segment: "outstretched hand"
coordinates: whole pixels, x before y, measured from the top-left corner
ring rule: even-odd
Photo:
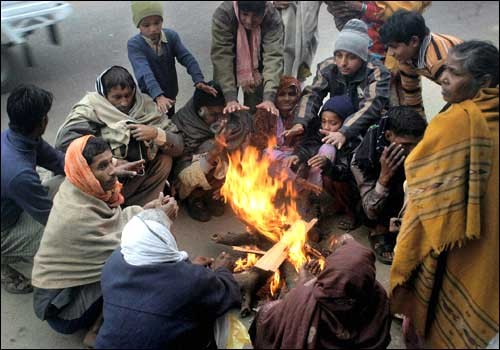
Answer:
[[[217,96],[217,90],[203,82],[200,82],[195,85],[196,88],[201,90],[208,94],[209,94],[215,97]]]
[[[322,142],[326,144],[330,144],[337,147],[337,149],[341,149],[341,147],[345,144],[346,140],[346,137],[340,132],[332,132],[324,129],[320,129],[320,133],[324,135],[326,135],[322,140]]]
[[[244,110],[249,110],[251,109],[247,106],[240,104],[238,101],[234,100],[235,101],[230,101],[228,102],[223,110],[223,114],[228,114],[233,113],[237,111]]]
[[[110,174],[110,175],[123,176],[127,176],[132,177],[142,173],[146,169],[144,168],[145,160],[143,159],[133,162],[129,162],[125,160],[118,160],[117,164],[114,168],[114,169]]]
[[[276,107],[274,103],[271,101],[263,101],[263,102],[257,105],[256,108],[257,109],[263,110],[268,112],[278,117],[279,115],[279,111]]]

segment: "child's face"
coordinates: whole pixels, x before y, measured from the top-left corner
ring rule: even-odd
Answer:
[[[343,123],[342,119],[335,113],[330,111],[324,111],[321,115],[321,125],[322,129],[332,132],[337,132],[341,127]]]
[[[409,43],[407,44],[400,42],[389,42],[388,47],[388,54],[393,55],[396,60],[403,63],[410,61],[417,56],[419,51],[420,45],[420,41],[417,36],[413,36]]]
[[[155,15],[151,16],[148,16],[142,19],[139,25],[140,33],[154,42],[159,42],[161,35],[162,24],[163,22],[162,17]]]

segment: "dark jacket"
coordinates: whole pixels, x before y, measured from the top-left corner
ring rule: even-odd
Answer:
[[[134,266],[126,263],[119,247],[107,261],[103,269],[101,285],[104,299],[103,313],[104,321],[96,341],[96,348],[110,348],[201,349],[206,347],[213,334],[213,326],[215,319],[234,307],[240,307],[240,290],[230,271],[225,268],[220,268],[214,271],[200,265],[195,265],[187,261],[139,266]]]
[[[7,229],[16,223],[21,213],[25,211],[41,224],[45,225],[52,207],[52,203],[47,190],[41,183],[40,177],[36,171],[36,165],[52,171],[57,175],[64,175],[64,154],[54,148],[41,138],[34,140],[8,129],[1,133],[1,231]]]
[[[195,58],[183,44],[178,34],[174,31],[170,29],[163,29],[168,41],[167,43],[162,43],[163,53],[159,57],[147,43],[141,35],[137,34],[128,41],[127,47],[129,60],[133,68],[136,79],[142,92],[147,94],[154,99],[161,95],[175,100],[178,93],[178,81],[175,62],[176,58],[181,65],[187,68],[187,72],[191,75],[194,85],[205,80],[198,63]]]
[[[349,140],[365,133],[369,126],[378,122],[389,101],[389,95],[390,73],[382,62],[370,55],[368,60],[351,79],[347,80],[345,76],[339,73],[333,56],[318,64],[317,72],[312,84],[304,89],[299,106],[299,110],[294,124],[300,123],[305,127],[314,117],[318,115],[324,99],[328,94],[332,97],[338,95],[349,95],[356,112],[347,118],[339,131]]]
[[[350,170],[350,164],[353,151],[360,142],[362,138],[358,137],[347,142],[341,149],[337,151],[334,162],[328,160],[327,163],[323,169],[323,174],[335,181],[347,181],[352,178]],[[301,141],[296,147],[293,153],[299,157],[299,163],[305,163],[309,159],[318,153],[319,149],[323,144],[322,139],[326,135],[322,135],[319,131],[321,127],[321,122],[320,118],[316,117],[309,123],[304,136]]]

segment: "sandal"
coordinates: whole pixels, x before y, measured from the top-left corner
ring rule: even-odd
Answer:
[[[30,282],[30,280],[9,266],[3,267],[2,268],[1,282],[7,292],[14,294],[27,294],[33,292],[33,288]]]
[[[390,233],[374,235],[370,232],[369,237],[372,249],[376,256],[379,261],[384,264],[391,265],[393,260],[394,247],[395,245],[394,238],[394,234],[390,234]],[[392,255],[390,258],[385,256],[383,256],[388,253]]]

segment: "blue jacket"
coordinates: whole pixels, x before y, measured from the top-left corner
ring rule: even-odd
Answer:
[[[140,34],[138,34],[129,39],[127,46],[129,60],[133,68],[136,79],[142,92],[147,94],[154,99],[162,94],[171,99],[175,99],[178,92],[178,82],[175,61],[175,57],[185,67],[192,78],[194,84],[204,81],[204,77],[198,64],[195,58],[183,44],[179,36],[175,31],[168,29],[163,29],[168,41],[167,43],[162,43],[163,52],[161,56],[157,55]]]
[[[36,165],[52,171],[57,175],[64,174],[64,154],[54,148],[41,138],[35,140],[8,129],[1,133],[1,231],[7,229],[16,223],[21,213],[25,211],[41,224],[45,226],[52,206],[52,202],[46,189],[42,186],[40,178],[36,170]]]
[[[239,307],[241,298],[240,290],[230,271],[224,268],[219,268],[215,272],[203,266],[192,264],[188,261],[140,266],[134,266],[125,262],[120,247],[110,256],[103,269],[101,283],[104,301],[103,312],[104,322],[99,331],[95,348],[112,348],[199,349],[204,348],[213,335],[213,324],[216,318],[222,315],[232,307]]]

